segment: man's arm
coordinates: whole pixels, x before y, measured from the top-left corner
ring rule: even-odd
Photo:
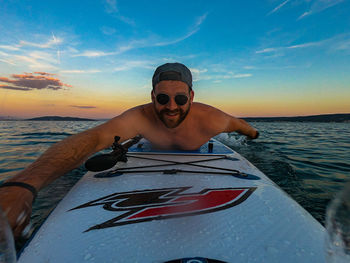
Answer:
[[[241,134],[248,136],[248,138],[253,139],[257,139],[259,135],[259,134],[258,130],[257,130],[248,124],[245,120],[233,117],[234,116],[229,116],[228,124],[224,132],[231,132],[235,131]]]
[[[62,175],[77,167],[92,154],[110,146],[113,142],[116,135],[121,136],[121,142],[137,135],[138,131],[134,125],[138,117],[138,109],[132,109],[99,126],[69,137],[53,145],[45,152],[33,163],[24,170],[5,182],[20,182],[28,184],[32,186],[38,191]],[[32,193],[28,189],[18,186],[12,186],[10,187],[4,187],[0,188],[0,204],[13,230],[15,237],[19,237],[25,225],[29,222],[33,197]]]

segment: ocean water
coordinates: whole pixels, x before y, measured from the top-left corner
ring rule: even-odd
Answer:
[[[244,156],[284,190],[320,222],[324,225],[325,219],[325,211],[328,203],[350,178],[350,123],[308,123],[286,122],[258,122],[250,123],[260,131],[259,140],[249,141],[245,137],[234,133],[217,135],[218,139]],[[32,162],[52,144],[63,139],[68,136],[98,125],[100,122],[10,121],[0,121],[0,182],[14,175]],[[86,172],[83,166],[58,179],[40,192],[34,206],[31,220],[34,229],[39,227],[51,211],[70,189]]]

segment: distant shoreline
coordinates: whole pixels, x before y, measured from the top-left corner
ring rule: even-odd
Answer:
[[[242,119],[247,120],[245,121],[266,122],[333,122],[346,123],[350,123],[350,114],[325,114],[321,115],[302,116],[288,117],[243,117]]]
[[[329,122],[346,123],[350,123],[350,113],[346,114],[331,114],[315,115],[305,116],[283,117],[240,117],[249,122]],[[33,118],[25,119],[19,119],[8,117],[0,117],[0,121],[105,121],[109,119],[94,119],[74,117],[49,116],[45,116]]]
[[[40,117],[25,119],[19,119],[1,118],[0,116],[0,122],[1,120],[12,121],[98,121],[100,120],[86,118],[72,117],[51,116],[50,116],[44,116]]]

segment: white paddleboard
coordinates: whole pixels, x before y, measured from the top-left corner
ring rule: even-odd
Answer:
[[[260,171],[240,155],[217,141],[211,139],[212,149],[207,143],[197,151],[190,152],[154,151],[144,138],[139,144],[129,148],[127,163],[119,163],[112,169],[99,173],[88,172],[70,191],[50,215],[21,253],[19,259],[19,263],[36,262],[143,262],[190,262],[194,263],[211,262],[325,262],[324,237],[325,232],[323,226]]]

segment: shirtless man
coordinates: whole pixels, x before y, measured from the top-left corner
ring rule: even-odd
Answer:
[[[121,136],[120,143],[137,135],[141,135],[152,143],[155,148],[193,150],[198,148],[215,135],[224,132],[237,132],[245,135],[252,139],[257,139],[259,132],[244,121],[231,116],[213,107],[201,103],[193,102],[194,94],[192,87],[192,76],[190,70],[185,66],[179,63],[167,63],[157,68],[152,79],[153,89],[151,93],[152,103],[138,106],[131,109],[103,124],[67,138],[51,147],[32,164],[12,178],[6,181],[0,189],[0,204],[12,228],[15,237],[19,237],[29,221],[34,197],[36,192],[64,174],[77,167],[91,155],[112,145],[116,135]]]

